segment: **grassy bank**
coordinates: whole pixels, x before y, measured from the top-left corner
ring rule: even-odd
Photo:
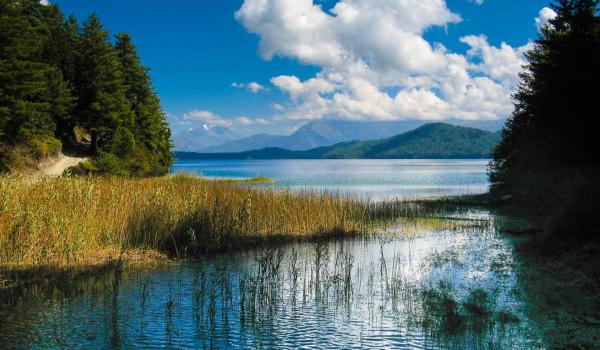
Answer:
[[[318,195],[310,193],[295,194],[267,189],[254,189],[229,182],[210,181],[186,176],[145,179],[99,178],[70,178],[46,179],[30,184],[17,177],[5,177],[0,180],[0,257],[2,266],[25,267],[44,265],[67,266],[90,264],[120,255],[123,251],[134,249],[155,250],[182,257],[188,255],[222,249],[260,238],[279,236],[301,237],[336,232],[366,232],[368,223],[363,216],[365,207],[357,201],[329,195]]]
[[[393,227],[393,234],[416,234],[425,228],[455,225],[455,221],[445,217],[437,203],[393,201],[375,203],[328,193],[294,192],[264,186],[254,187],[253,183],[267,183],[269,179],[260,178],[243,181],[211,180],[185,175],[144,179],[131,179],[107,177],[78,177],[44,178],[31,182],[26,177],[8,176],[0,177],[0,299],[11,300],[39,287],[51,290],[88,276],[99,275],[116,267],[170,263],[171,259],[194,257],[230,250],[245,249],[257,245],[272,245],[297,240],[318,240],[381,234],[386,235],[385,227]]]
[[[30,184],[19,177],[9,176],[0,179],[0,271],[30,270],[43,267],[62,268],[101,265],[124,256],[129,252],[159,252],[174,257],[186,257],[242,247],[265,241],[318,238],[325,236],[370,234],[385,219],[420,215],[419,208],[410,203],[399,202],[375,204],[331,194],[306,192],[296,193],[268,188],[256,188],[230,181],[214,181],[188,176],[177,176],[146,179],[129,179],[104,177],[43,179]]]

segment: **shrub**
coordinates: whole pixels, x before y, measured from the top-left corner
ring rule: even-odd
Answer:
[[[54,137],[49,135],[39,136],[27,142],[27,144],[30,148],[30,151],[33,158],[37,160],[40,160],[47,157],[56,156],[61,152],[62,148],[62,144],[59,140]]]
[[[98,157],[93,160],[93,167],[100,173],[108,175],[123,176],[129,176],[129,172],[124,166],[122,162],[116,155],[109,153],[101,153]]]
[[[134,150],[135,146],[135,138],[132,132],[127,128],[123,127],[119,127],[115,133],[111,149],[112,153],[113,153],[121,157],[124,157],[128,155]]]

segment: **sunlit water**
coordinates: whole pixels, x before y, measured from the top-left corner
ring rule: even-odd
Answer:
[[[499,233],[497,218],[485,211],[471,211],[461,216],[470,220],[448,220],[457,213],[444,214],[445,219],[399,224],[383,231],[376,237],[317,243],[300,243],[244,251],[161,268],[119,272],[82,284],[80,292],[66,295],[57,291],[0,311],[0,348],[22,349],[99,348],[185,349],[190,348],[337,349],[360,348],[438,349],[540,349],[544,346],[526,314],[523,294],[516,275],[511,245]]]
[[[282,186],[293,189],[303,189],[324,190],[374,199],[438,197],[452,195],[485,193],[489,187],[487,172],[488,160],[223,160],[215,161],[193,160],[181,160],[174,165],[173,172],[197,173],[207,177],[216,178],[243,179],[264,176],[275,180],[277,186]]]

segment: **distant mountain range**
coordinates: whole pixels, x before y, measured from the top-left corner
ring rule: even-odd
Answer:
[[[176,151],[192,151],[204,153],[220,153],[241,152],[269,148],[279,148],[296,151],[307,150],[314,148],[333,145],[338,143],[359,140],[367,141],[387,138],[416,128],[433,121],[410,120],[400,121],[357,121],[321,120],[307,123],[292,134],[285,136],[281,135],[259,134],[243,138],[237,137],[225,128],[217,128],[196,130],[181,132],[173,136]],[[472,127],[490,131],[499,131],[504,125],[504,120],[480,121],[468,121],[456,119],[445,120],[445,123],[460,126]]]
[[[297,151],[280,148],[268,148],[257,150],[233,153],[202,153],[176,152],[176,158],[181,159],[453,159],[474,159],[489,158],[493,147],[501,140],[500,132],[494,132],[468,127],[457,126],[444,123],[428,123],[413,130],[402,133],[392,137],[379,140],[342,142],[331,146],[319,147],[307,150]]]
[[[213,127],[208,127],[176,131],[175,131],[172,136],[176,151],[199,151],[211,146],[215,146],[221,144],[225,141],[229,141],[238,139],[242,136],[233,132],[228,128],[219,126]]]

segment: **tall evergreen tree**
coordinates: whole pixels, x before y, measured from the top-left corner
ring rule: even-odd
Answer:
[[[75,79],[76,72],[75,70],[76,56],[79,39],[78,34],[79,26],[74,16],[70,16],[66,21],[57,4],[53,6],[43,6],[49,28],[48,39],[43,50],[43,58],[46,63],[56,67],[62,76],[60,81],[54,80],[51,84],[55,100],[52,104],[53,117],[56,124],[56,136],[64,142],[73,143],[73,129],[77,124],[77,120],[74,114],[74,110],[76,98],[73,95],[73,87],[72,83]]]
[[[68,103],[69,92],[62,83],[62,76],[59,70],[43,61],[43,53],[49,39],[49,25],[46,17],[47,13],[40,4],[34,1],[15,1],[1,0],[0,5],[0,136],[7,141],[15,143],[27,142],[35,138],[48,136],[53,134],[55,125],[52,115],[52,107],[67,108],[62,102]]]
[[[151,79],[148,73],[149,69],[141,64],[136,48],[128,34],[122,33],[116,36],[116,49],[123,71],[123,78],[127,96],[132,103],[132,108],[135,114],[135,137],[143,147],[143,151],[149,154],[149,166],[153,169],[152,172],[163,172],[171,166],[172,161],[169,129],[162,111],[159,100],[152,88]]]
[[[494,152],[490,170],[493,191],[500,193],[510,193],[518,201],[540,208],[543,203],[552,201],[551,207],[558,207],[577,191],[573,189],[573,181],[582,181],[583,177],[591,178],[598,174],[600,141],[597,117],[600,104],[597,90],[600,83],[600,22],[597,13],[599,0],[561,0],[552,5],[558,15],[542,31],[532,50],[526,54],[530,64],[521,76],[521,84],[515,96],[515,111],[503,130],[503,139]]]
[[[79,120],[89,131],[91,135],[91,151],[95,154],[99,151],[109,151],[114,134],[119,127],[132,128],[134,123],[134,115],[126,95],[126,91],[123,82],[121,66],[114,49],[108,39],[108,32],[104,30],[97,16],[92,14],[85,23],[80,41],[77,59],[76,79],[75,84],[78,95],[78,104],[77,111]]]
[[[128,35],[122,34],[117,37],[116,48],[109,40],[109,36],[95,15],[90,16],[81,30],[75,17],[65,18],[57,5],[43,5],[37,0],[0,0],[0,170],[13,169],[8,162],[17,157],[27,157],[28,153],[40,158],[59,150],[62,143],[76,142],[73,133],[76,126],[91,134],[90,148],[94,158],[87,170],[122,175],[159,175],[167,173],[172,163],[170,132],[146,67],[141,64],[136,49]],[[11,148],[20,150],[10,155]]]

